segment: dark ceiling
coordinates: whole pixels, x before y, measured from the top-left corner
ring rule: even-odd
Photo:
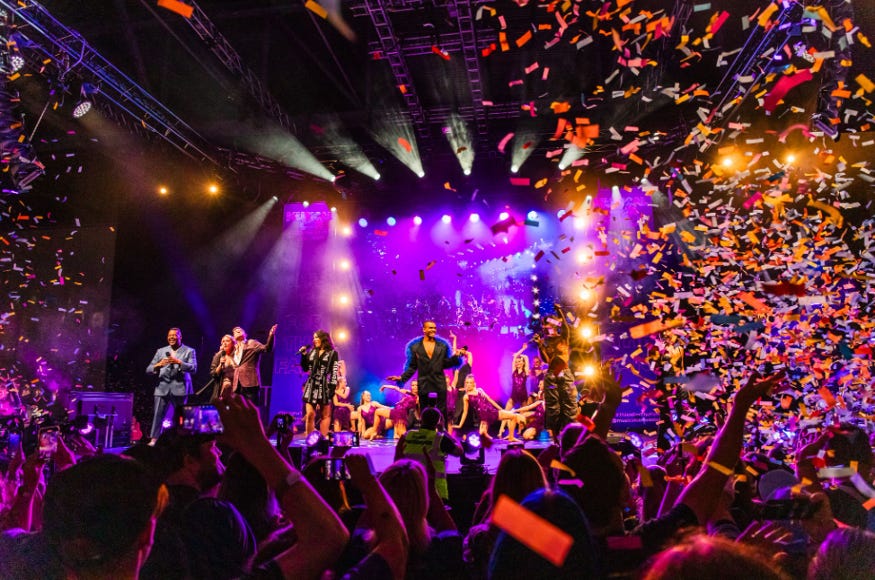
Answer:
[[[242,182],[289,191],[323,191],[326,197],[340,196],[363,207],[419,203],[434,191],[468,198],[474,189],[508,184],[512,149],[532,150],[520,175],[559,182],[563,175],[557,165],[573,128],[598,124],[598,135],[585,144],[586,173],[596,179],[631,180],[672,170],[670,164],[706,157],[733,139],[733,124],[750,123],[754,130],[782,130],[795,123],[810,125],[817,113],[830,117],[818,92],[829,93],[842,82],[855,92],[859,73],[875,80],[875,65],[860,33],[875,35],[875,9],[870,2],[831,0],[820,13],[805,12],[801,3],[742,0],[704,2],[640,0],[526,2],[451,0],[334,0],[307,8],[301,0],[201,1],[189,19],[158,5],[155,0],[66,0],[44,2],[45,12],[82,36],[70,38],[28,2],[18,5],[17,31],[55,57],[49,69],[66,72],[63,82],[73,101],[81,80],[96,85],[101,110],[128,129],[155,141],[167,141],[206,167],[217,165]],[[292,163],[267,159],[257,137],[268,134],[295,135],[332,174],[342,176],[335,185],[313,178]],[[811,80],[791,90],[770,116],[764,113],[763,99],[793,68],[811,67],[811,56],[833,51]],[[427,179],[419,180],[377,142],[381,132],[410,136],[423,159]],[[476,159],[470,182],[462,173],[445,134],[451,114],[464,121]],[[868,129],[868,102],[862,93],[835,128],[844,133]],[[344,153],[352,140],[385,177],[377,183],[346,165]],[[141,91],[170,112],[165,120],[129,105]],[[138,86],[114,87],[100,76],[112,75],[99,56]],[[498,146],[509,132],[518,135],[502,153]],[[22,48],[38,64],[39,50]],[[41,23],[36,27],[25,18],[27,11]],[[62,43],[74,48],[60,57]],[[559,122],[567,125],[554,139]],[[56,37],[53,43],[39,28]],[[840,24],[826,27],[826,18]]]

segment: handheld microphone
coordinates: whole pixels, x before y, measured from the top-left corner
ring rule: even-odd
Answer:
[[[171,353],[170,350],[168,350],[165,355],[168,359],[169,358],[171,357]]]
[[[308,345],[303,345],[298,351],[299,354],[303,354],[307,352],[308,348]]]

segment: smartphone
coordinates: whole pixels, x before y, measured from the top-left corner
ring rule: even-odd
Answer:
[[[277,415],[276,420],[276,429],[278,433],[288,433],[291,427],[291,423],[289,419],[286,415]]]
[[[326,458],[324,461],[324,475],[326,480],[347,480],[351,478],[344,458],[340,457],[338,458]]]
[[[38,438],[39,444],[38,448],[41,460],[51,460],[57,450],[59,433],[58,427],[48,427],[40,429]]]
[[[182,416],[180,420],[180,425],[183,432],[190,434],[218,434],[223,433],[224,429],[218,411],[214,405],[208,404],[206,405],[185,405],[182,409]]]
[[[355,433],[348,431],[341,431],[332,433],[332,441],[334,446],[341,447],[351,447],[355,445]]]
[[[797,498],[789,499],[769,500],[764,504],[762,512],[762,519],[767,520],[791,520],[808,519],[812,517],[815,511],[815,507],[807,497],[799,497]]]
[[[20,444],[21,440],[21,435],[18,433],[10,433],[8,436],[8,442],[7,447],[10,453],[11,453],[17,450]]]

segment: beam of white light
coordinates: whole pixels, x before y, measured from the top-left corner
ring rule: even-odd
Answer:
[[[334,182],[335,176],[317,160],[315,156],[293,135],[276,126],[261,128],[246,126],[240,128],[241,142],[244,148],[254,153],[281,163],[286,166],[305,172],[329,182]]]
[[[457,113],[452,113],[448,119],[447,125],[444,129],[444,133],[450,144],[465,175],[470,175],[473,166],[474,158],[473,142],[468,127],[462,118]]]
[[[425,175],[411,121],[404,113],[393,109],[375,117],[372,133],[373,139],[388,151],[420,178]]]

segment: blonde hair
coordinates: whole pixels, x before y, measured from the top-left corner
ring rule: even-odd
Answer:
[[[427,489],[427,476],[424,467],[418,462],[408,459],[400,459],[388,467],[379,477],[380,482],[396,506],[403,521],[409,538],[411,551],[421,553],[427,549],[430,542],[430,533],[426,521],[429,505]]]

